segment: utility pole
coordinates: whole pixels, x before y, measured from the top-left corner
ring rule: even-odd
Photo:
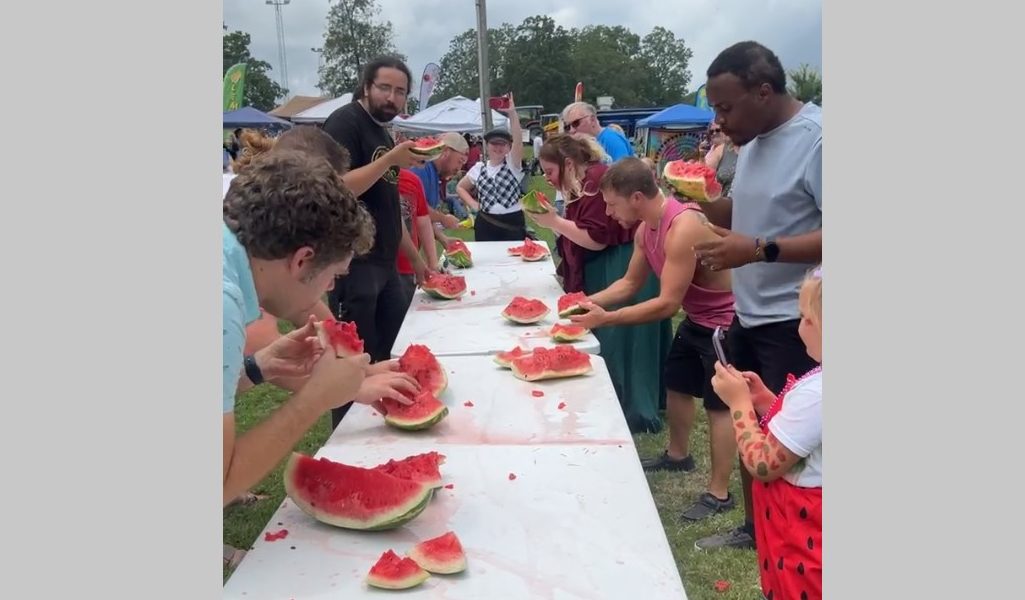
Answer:
[[[285,38],[283,22],[282,6],[289,5],[292,0],[266,0],[266,5],[271,5],[275,7],[278,48],[278,54],[280,73],[280,82],[283,89],[288,90],[288,81],[287,62],[285,46]]]
[[[486,0],[475,0],[477,13],[477,32],[479,80],[483,134],[492,128],[491,111],[489,104],[490,91],[488,57],[488,36],[486,18]]]
[[[318,48],[312,47],[309,49],[313,52],[318,54],[318,83],[317,87],[322,97],[324,96],[324,91],[321,85],[321,70],[323,66],[323,62],[324,58],[323,54],[324,50],[323,48]]]

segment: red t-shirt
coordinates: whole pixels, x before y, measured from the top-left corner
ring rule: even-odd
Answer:
[[[414,247],[419,248],[419,240],[416,225],[416,218],[430,215],[422,182],[414,173],[407,169],[400,169],[398,186],[401,208],[401,216],[409,232]],[[414,274],[411,263],[404,253],[400,249],[396,261],[399,274],[410,275]]]
[[[565,217],[587,232],[594,241],[609,246],[613,246],[633,243],[634,228],[625,229],[614,219],[606,214],[606,207],[599,183],[608,166],[600,163],[589,166],[581,183],[585,195],[579,199],[566,204]],[[566,293],[584,291],[584,264],[597,253],[576,244],[563,235],[557,239],[556,244],[562,260],[557,270],[563,278],[563,286]]]

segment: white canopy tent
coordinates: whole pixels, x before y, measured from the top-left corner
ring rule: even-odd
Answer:
[[[479,100],[473,100],[460,96],[455,96],[429,107],[404,120],[396,119],[391,123],[394,129],[406,132],[421,133],[435,133],[452,132],[476,134],[482,134],[482,123],[481,106]],[[492,109],[492,122],[494,127],[508,127],[508,118]]]
[[[337,109],[351,102],[353,97],[352,93],[346,93],[339,97],[316,105],[308,109],[294,115],[290,120],[294,123],[322,123]]]

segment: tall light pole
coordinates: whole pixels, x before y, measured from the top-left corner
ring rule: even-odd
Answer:
[[[286,91],[288,88],[288,83],[287,62],[285,46],[285,39],[283,21],[283,16],[281,7],[290,4],[291,0],[266,0],[266,5],[271,5],[275,7],[278,44],[279,66],[281,73],[281,85]]]
[[[477,20],[477,35],[479,76],[480,96],[483,132],[485,133],[492,128],[491,113],[488,100],[490,96],[489,71],[488,61],[487,42],[488,37],[486,19],[486,0],[476,0]]]
[[[317,87],[322,97],[324,96],[324,92],[323,88],[321,84],[321,70],[323,66],[323,62],[324,58],[323,54],[324,50],[323,48],[318,48],[312,47],[309,49],[313,52],[318,54],[318,83]]]

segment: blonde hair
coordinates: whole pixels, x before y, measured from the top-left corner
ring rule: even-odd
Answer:
[[[566,160],[571,160],[575,166],[584,167],[590,164],[601,163],[604,155],[604,150],[593,137],[585,135],[562,134],[553,134],[541,148],[539,158],[559,165],[559,178],[561,185],[561,190],[565,196],[567,204],[575,201],[584,196],[590,196],[597,195],[601,190],[584,190],[575,169],[566,170]]]
[[[236,159],[232,160],[231,165],[234,173],[239,174],[244,171],[255,158],[268,152],[273,148],[276,141],[275,139],[259,131],[245,128],[239,136],[240,146],[240,150]]]
[[[809,271],[802,285],[802,291],[808,294],[810,313],[809,317],[821,327],[823,322],[822,281],[822,269],[821,264]]]

